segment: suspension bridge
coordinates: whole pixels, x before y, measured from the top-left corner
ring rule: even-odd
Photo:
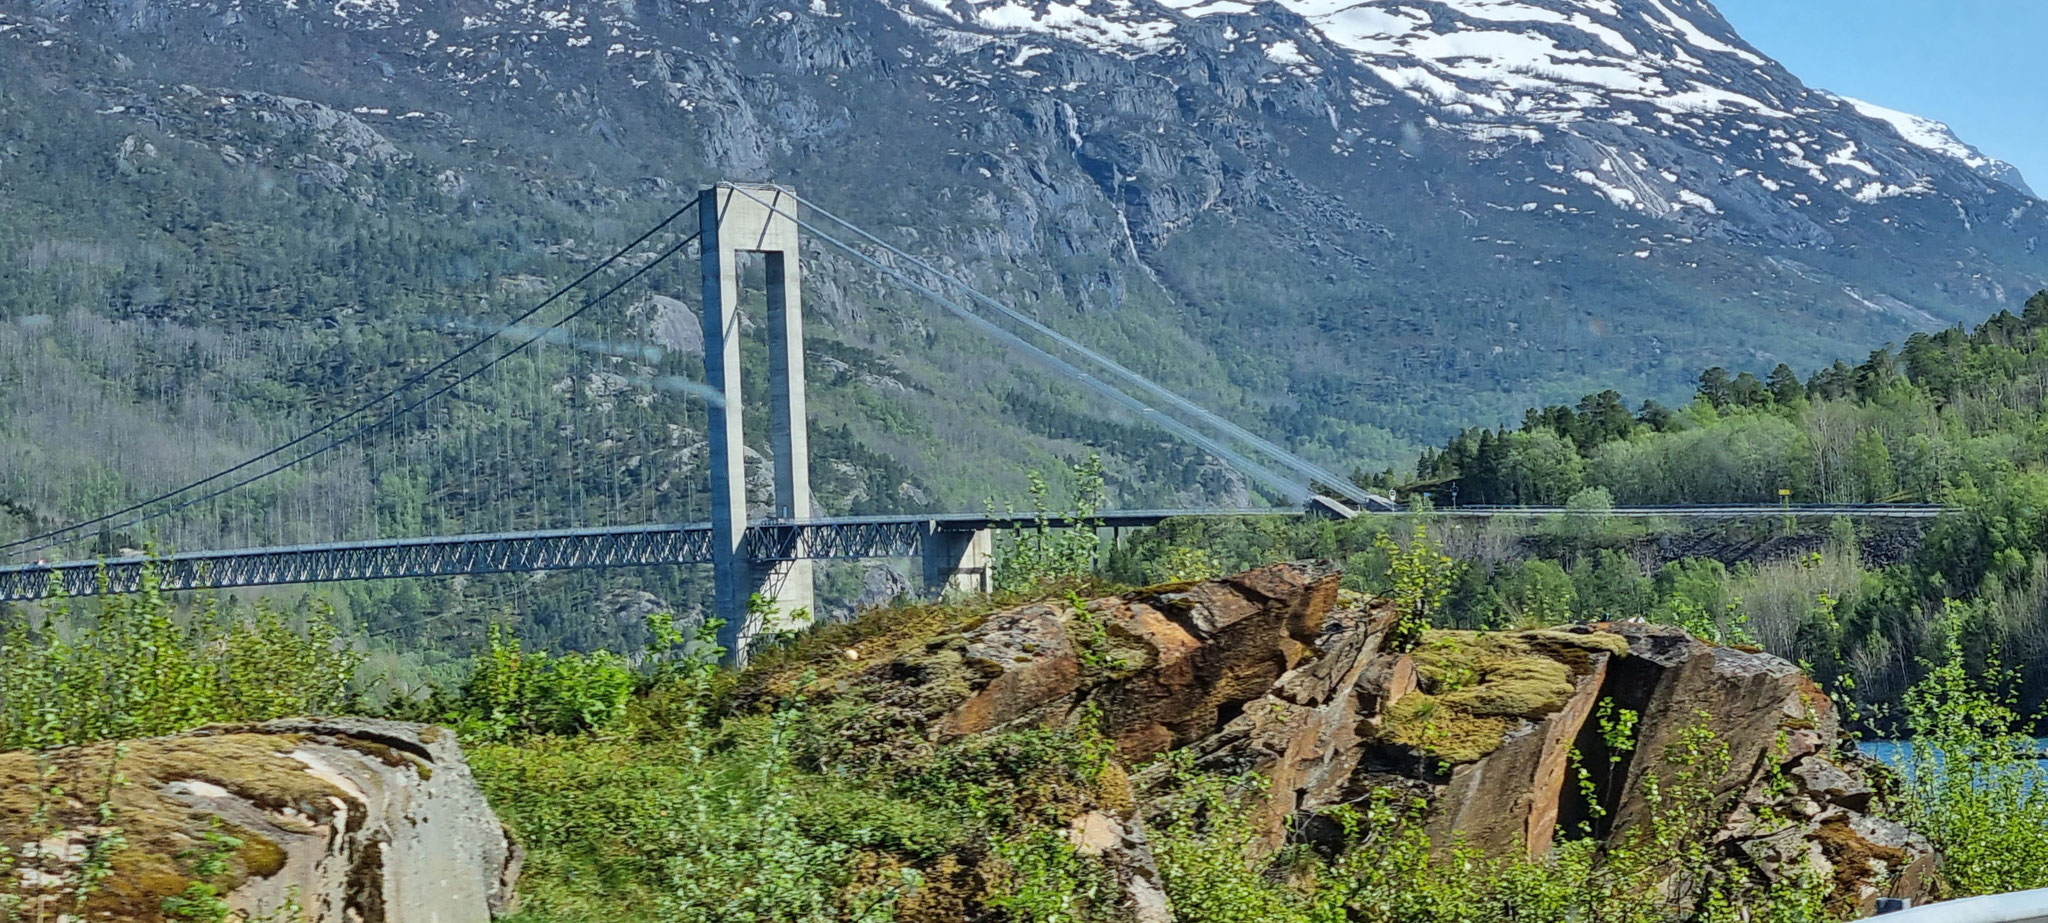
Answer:
[[[927,592],[989,590],[997,531],[1040,528],[1151,526],[1170,518],[1259,514],[1348,516],[1397,510],[1395,504],[1235,424],[780,186],[727,183],[708,188],[647,232],[496,331],[359,405],[237,465],[94,518],[1,544],[0,553],[36,561],[0,567],[0,602],[135,591],[149,579],[164,590],[214,589],[341,581],[709,563],[725,648],[742,652],[759,632],[788,626],[764,624],[749,602],[765,595],[779,614],[811,610],[814,604],[813,561],[888,557],[920,557]],[[705,521],[376,539],[49,563],[34,556],[95,532],[131,530],[234,492],[365,437],[528,348],[560,336],[564,326],[695,244],[701,268],[705,382],[690,385],[706,399],[710,458],[710,518]],[[800,246],[806,239],[831,247],[933,302],[995,341],[1215,457],[1287,503],[1258,509],[1184,509],[1101,512],[1082,518],[980,514],[816,517],[812,503]],[[759,254],[765,265],[772,506],[767,516],[750,519],[745,461],[740,260],[741,253]],[[1616,515],[1738,517],[1795,514],[1920,517],[1936,514],[1936,507],[1800,507],[1760,506],[1618,509]],[[523,324],[652,242],[656,253],[560,319],[536,331]],[[1564,509],[1481,508],[1440,512],[1462,516],[1572,515]],[[463,361],[506,336],[518,342],[464,371]],[[694,210],[698,228],[685,234],[679,224]]]
[[[726,649],[740,651],[767,626],[750,613],[750,600],[765,595],[782,614],[814,607],[813,561],[881,557],[921,557],[927,590],[988,590],[997,531],[1049,527],[1143,527],[1174,517],[1320,513],[1347,517],[1359,510],[1392,510],[1395,505],[1213,413],[779,185],[723,183],[703,190],[666,219],[496,331],[363,403],[239,464],[103,515],[1,544],[0,553],[35,562],[0,567],[0,602],[133,591],[150,579],[165,590],[229,588],[355,580],[709,563]],[[533,345],[556,338],[568,323],[695,244],[701,266],[705,381],[691,388],[706,397],[710,462],[709,521],[397,538],[50,562],[34,556],[82,537],[143,527],[355,443]],[[1216,457],[1291,505],[1256,509],[1190,509],[1101,512],[1078,522],[1059,517],[964,514],[818,518],[812,503],[800,245],[808,239],[830,246],[921,295],[999,343]],[[757,253],[765,265],[772,505],[767,516],[750,519],[745,461],[740,256]],[[529,319],[639,251],[638,265],[560,319],[527,335]],[[520,342],[464,370],[464,360],[507,335]],[[684,234],[684,218],[694,210],[698,227]]]

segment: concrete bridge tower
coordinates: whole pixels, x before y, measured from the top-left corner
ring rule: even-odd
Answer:
[[[810,519],[811,502],[799,261],[795,194],[778,186],[723,183],[700,192],[703,304],[702,321],[707,381],[725,400],[709,408],[715,614],[725,621],[718,638],[731,657],[743,661],[748,647],[763,632],[797,626],[814,604],[813,568],[809,560],[753,562],[745,546],[748,525],[740,343],[738,252],[762,252],[766,260],[772,447],[775,465],[773,519]],[[749,599],[758,594],[773,602],[775,615],[765,620],[749,612]]]

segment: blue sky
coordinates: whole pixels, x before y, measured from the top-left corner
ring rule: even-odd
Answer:
[[[1776,59],[1809,85],[1948,123],[1962,139],[1993,157],[2015,164],[2038,191],[2048,187],[2048,75],[2039,64],[2041,40],[2048,32],[2048,0],[1713,0],[1726,19],[1754,46]]]

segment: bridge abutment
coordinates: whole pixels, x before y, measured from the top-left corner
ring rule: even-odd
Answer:
[[[746,594],[739,601],[748,619],[734,639],[737,644],[752,645],[760,636],[801,629],[810,625],[815,610],[814,584],[814,562],[810,560],[755,562],[747,571]],[[750,604],[758,597],[763,607],[755,611]],[[741,647],[732,647],[728,650],[745,650]]]
[[[926,592],[931,596],[942,597],[951,594],[977,594],[993,592],[994,530],[985,528],[952,530],[933,527],[925,535],[921,552]]]

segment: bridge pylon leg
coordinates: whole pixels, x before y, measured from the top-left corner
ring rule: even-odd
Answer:
[[[810,561],[755,562],[748,559],[743,545],[748,524],[741,368],[738,252],[760,252],[766,257],[772,436],[775,467],[773,517],[786,520],[810,518],[811,506],[797,225],[791,217],[798,205],[792,192],[775,186],[721,184],[700,193],[703,300],[702,322],[708,383],[724,397],[709,409],[715,615],[725,622],[718,637],[734,662],[744,662],[751,644],[764,632],[789,628],[798,611],[813,609],[813,569]],[[764,596],[778,615],[772,626],[748,605],[755,595]]]
[[[993,591],[994,532],[990,529],[945,530],[934,527],[926,532],[923,543],[922,561],[927,594],[940,598],[950,594],[985,594]]]

